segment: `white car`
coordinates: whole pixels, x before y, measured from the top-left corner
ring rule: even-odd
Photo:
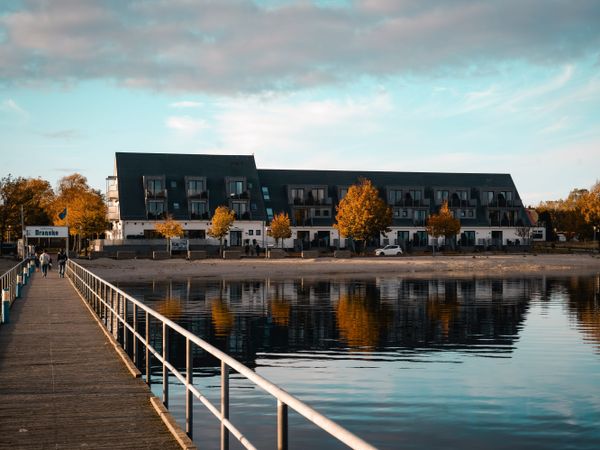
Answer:
[[[384,247],[379,249],[375,249],[375,255],[378,256],[399,256],[403,254],[402,248],[398,245],[388,245]]]

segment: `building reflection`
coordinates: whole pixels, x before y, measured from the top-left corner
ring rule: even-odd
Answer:
[[[585,339],[593,343],[598,351],[600,351],[600,274],[593,277],[570,277],[564,285],[568,293],[568,302],[569,312],[572,318],[576,320],[577,326]]]
[[[551,288],[544,279],[433,279],[374,278],[365,280],[331,279],[258,280],[248,281],[196,280],[145,283],[120,283],[120,287],[197,335],[250,366],[255,366],[257,355],[289,353],[302,351],[377,352],[420,351],[466,351],[498,357],[510,357],[529,307],[530,298],[543,299]],[[590,290],[590,300],[584,304],[577,302],[570,306],[590,337],[600,343],[597,289],[587,282],[570,288]],[[185,340],[174,336],[170,353],[173,364],[183,365],[185,360]],[[195,366],[215,366],[215,361],[207,357],[201,349],[195,349]],[[154,347],[159,349],[161,344],[160,327],[155,323]]]

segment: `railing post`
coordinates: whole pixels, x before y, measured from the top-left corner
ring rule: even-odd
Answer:
[[[151,383],[151,354],[149,349],[150,343],[150,321],[149,323],[150,315],[146,310],[145,315],[145,343],[146,341],[145,350],[145,354],[146,376],[146,382],[150,387]]]
[[[127,299],[125,296],[121,296],[122,300],[123,318],[122,326],[123,331],[122,335],[123,343],[123,349],[124,349],[126,353],[128,349],[127,340],[127,330],[128,330],[126,326],[127,322]]]
[[[221,420],[225,419],[229,419],[229,366],[225,362],[221,361]],[[221,450],[228,450],[229,446],[229,431],[221,421]]]
[[[278,450],[288,450],[288,406],[280,400],[278,398],[277,405],[277,446]]]
[[[189,337],[186,337],[186,432],[189,438],[193,439],[193,396],[190,388],[193,383],[193,347]]]
[[[169,354],[168,349],[169,340],[168,339],[168,327],[164,321],[162,324],[162,359],[163,357],[162,374],[163,379],[162,396],[163,403],[167,409],[168,407],[169,396],[168,375],[168,369],[165,363],[167,362]]]
[[[21,293],[23,282],[22,283],[23,275],[21,274],[17,274],[16,294],[16,298],[20,298],[21,297]]]
[[[137,307],[136,303],[132,303],[132,311],[133,317],[132,324],[133,328],[132,341],[132,355],[134,364],[137,368],[138,364],[138,340],[136,335],[137,331]]]

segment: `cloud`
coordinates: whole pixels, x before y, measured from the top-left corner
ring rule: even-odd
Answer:
[[[177,102],[174,102],[169,105],[172,108],[198,108],[202,106],[202,103],[193,101],[181,101]]]
[[[60,130],[47,132],[43,132],[37,133],[44,137],[49,139],[64,140],[69,140],[76,139],[81,137],[80,131],[73,129],[66,129],[64,130]]]
[[[12,99],[7,99],[2,102],[0,106],[0,110],[7,112],[13,113],[17,115],[22,118],[26,118],[30,116],[27,111],[20,106]]]
[[[205,120],[191,117],[189,116],[172,116],[167,118],[166,123],[167,127],[182,133],[187,134],[195,134],[200,131],[207,128],[209,126]]]
[[[280,2],[266,8],[250,0],[222,1],[201,0],[135,1],[25,0],[0,16],[0,81],[5,84],[52,82],[63,83],[76,80],[111,79],[130,87],[176,91],[231,94],[296,89],[350,81],[366,76],[383,78],[391,76],[421,74],[468,74],[474,71],[488,71],[514,61],[543,65],[564,65],[586,56],[597,56],[600,43],[600,3],[596,0],[563,1],[531,0],[476,1],[408,0],[359,0],[334,8],[303,0]]]

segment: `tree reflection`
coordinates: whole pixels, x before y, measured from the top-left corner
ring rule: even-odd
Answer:
[[[275,297],[269,301],[269,306],[272,318],[275,323],[280,326],[288,326],[290,318],[290,314],[291,308],[290,304],[281,297]]]
[[[580,330],[587,340],[591,340],[596,346],[598,351],[600,351],[600,275],[593,277],[571,277],[566,285],[569,295],[569,310],[578,320]]]
[[[378,298],[374,298],[364,293],[352,293],[341,295],[336,308],[337,324],[341,339],[345,341],[348,346],[365,351],[371,350],[379,345],[381,339],[381,335],[384,334],[389,324],[389,319],[385,310],[386,306],[381,304]]]
[[[154,308],[157,312],[174,321],[177,321],[182,315],[182,308],[180,299],[167,298],[161,301],[157,302],[154,306]]]
[[[216,298],[211,301],[211,310],[212,320],[215,330],[215,336],[220,337],[225,337],[229,335],[233,327],[234,317],[228,306],[222,298]]]

